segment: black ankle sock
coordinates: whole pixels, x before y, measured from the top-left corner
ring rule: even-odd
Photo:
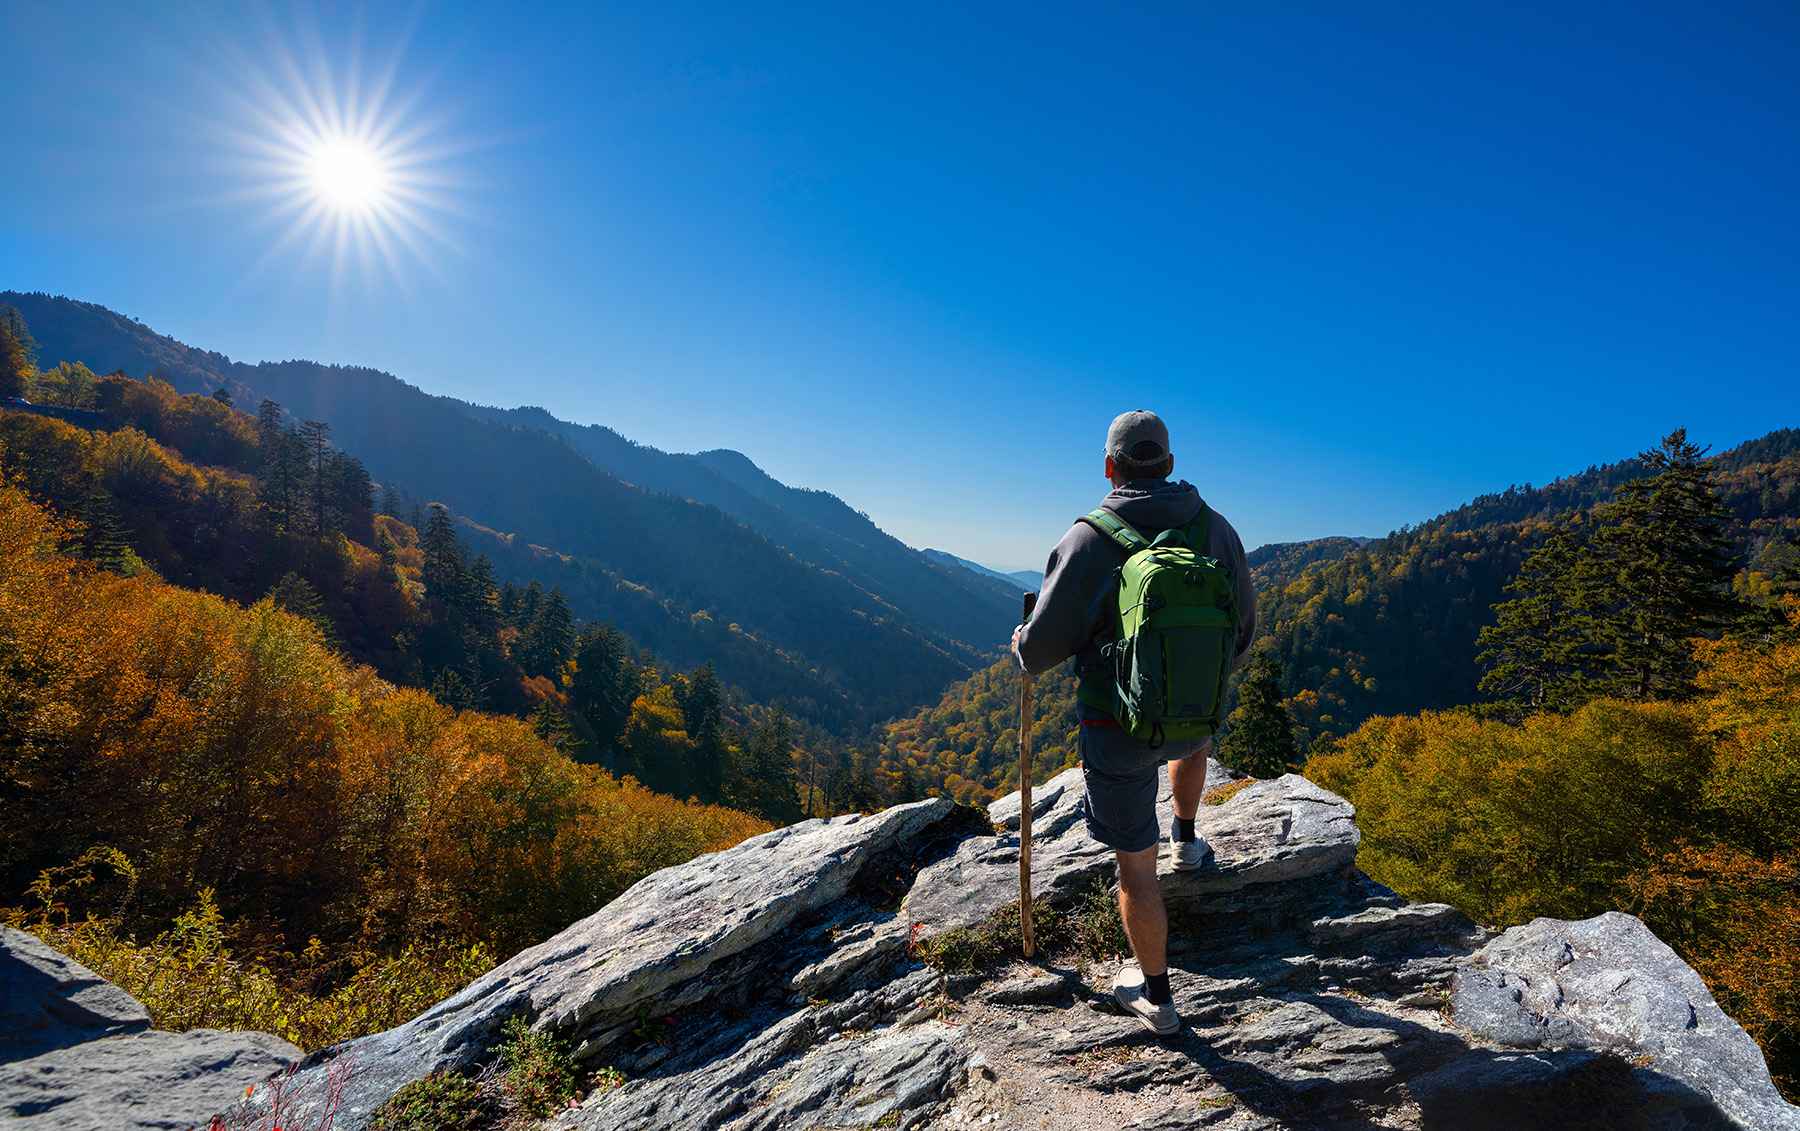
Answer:
[[[1153,1004],[1160,1005],[1171,1003],[1171,993],[1168,973],[1164,973],[1155,975],[1145,974],[1145,995],[1147,1000]]]
[[[1185,819],[1174,815],[1173,820],[1174,839],[1179,842],[1190,842],[1196,840],[1195,821],[1194,817]]]

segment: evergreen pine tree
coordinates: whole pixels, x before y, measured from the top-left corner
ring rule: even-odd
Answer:
[[[525,672],[530,675],[541,675],[557,678],[574,649],[575,639],[572,615],[559,589],[553,589],[538,602],[535,615],[524,629],[516,658]]]
[[[535,733],[563,753],[571,753],[576,745],[574,733],[563,710],[549,698],[540,702],[531,717],[531,724]]]
[[[705,801],[714,802],[720,798],[725,776],[728,747],[724,731],[724,692],[710,661],[695,670],[679,685],[677,696],[692,743],[689,779],[692,793]]]
[[[336,644],[334,627],[324,608],[324,603],[316,588],[297,572],[289,571],[283,575],[266,595],[278,608],[309,621],[317,627],[328,643]]]
[[[774,709],[767,712],[749,734],[727,780],[726,795],[728,804],[756,814],[778,825],[789,824],[801,817],[792,757],[793,746],[791,723],[781,710]]]
[[[1525,557],[1517,576],[1505,588],[1516,596],[1494,605],[1495,623],[1479,631],[1477,660],[1486,668],[1478,686],[1515,718],[1540,710],[1568,711],[1592,698],[1605,661],[1597,642],[1595,605],[1600,592],[1595,562],[1587,545],[1589,524],[1578,515],[1553,529],[1546,540]]]
[[[211,396],[212,399],[228,408],[233,407],[234,403],[231,394],[224,385],[220,385],[212,391]]]
[[[1292,719],[1286,707],[1280,682],[1281,672],[1279,663],[1269,651],[1262,651],[1251,661],[1237,689],[1237,703],[1230,716],[1230,725],[1221,743],[1220,760],[1230,768],[1257,778],[1273,778],[1297,768],[1300,757]]]
[[[27,348],[28,335],[23,335],[23,323],[11,307],[0,312],[0,398],[26,398],[34,369]]]
[[[1730,587],[1735,566],[1733,547],[1727,535],[1730,516],[1712,485],[1703,461],[1707,449],[1689,441],[1685,429],[1678,429],[1641,457],[1654,473],[1622,485],[1601,515],[1591,545],[1604,589],[1605,608],[1597,623],[1597,642],[1607,653],[1607,673],[1600,683],[1602,692],[1631,699],[1684,698],[1691,694],[1697,667],[1690,641],[1723,628],[1734,611]]]
[[[459,600],[465,568],[463,554],[448,511],[442,504],[433,503],[421,540],[422,560],[421,578],[429,598],[448,607],[455,606]]]
[[[323,534],[331,530],[327,517],[328,501],[331,491],[329,464],[329,425],[319,420],[306,420],[300,427],[299,434],[304,454],[304,495],[310,508],[311,530]]]
[[[577,646],[574,668],[568,675],[567,685],[572,705],[585,719],[592,731],[597,748],[584,752],[585,760],[598,762],[617,748],[630,714],[631,706],[642,686],[640,675],[630,658],[625,637],[610,625],[599,625],[583,634]]]

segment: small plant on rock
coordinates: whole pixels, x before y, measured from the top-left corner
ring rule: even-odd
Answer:
[[[453,1072],[438,1072],[406,1084],[375,1111],[369,1124],[371,1131],[475,1131],[490,1124],[496,1110],[495,1098],[469,1077]]]
[[[504,1039],[499,1049],[500,1061],[505,1073],[506,1087],[521,1110],[540,1118],[547,1118],[579,1096],[579,1076],[568,1042],[551,1033],[533,1031],[524,1016],[516,1015],[507,1021],[503,1029]]]

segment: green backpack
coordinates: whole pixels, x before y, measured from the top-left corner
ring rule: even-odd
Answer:
[[[1156,748],[1167,742],[1194,742],[1215,734],[1222,720],[1226,685],[1237,636],[1236,590],[1230,570],[1217,559],[1207,555],[1210,512],[1205,506],[1189,525],[1164,531],[1151,541],[1110,511],[1098,508],[1082,518],[1129,554],[1118,573],[1113,637],[1100,648],[1108,664],[1084,673],[1077,696],[1081,702],[1110,714],[1131,736]]]

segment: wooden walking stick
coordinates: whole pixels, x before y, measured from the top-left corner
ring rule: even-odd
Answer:
[[[1020,854],[1019,858],[1021,931],[1024,958],[1034,958],[1035,943],[1032,904],[1031,875],[1032,778],[1032,709],[1033,675],[1028,671],[1022,671],[1020,696],[1019,774],[1020,792]],[[1037,593],[1027,592],[1023,599],[1022,623],[1029,621],[1037,599]]]

